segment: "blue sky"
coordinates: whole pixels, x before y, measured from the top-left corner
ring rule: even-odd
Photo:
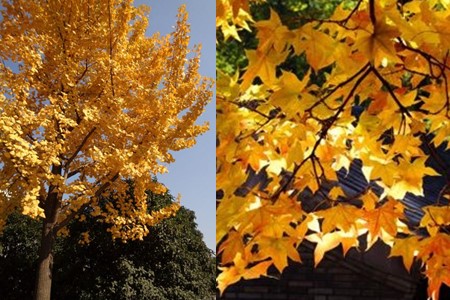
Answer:
[[[203,116],[199,120],[199,124],[209,120],[211,130],[198,138],[197,143],[193,148],[180,151],[174,153],[175,162],[168,166],[169,173],[158,176],[159,181],[166,185],[175,197],[179,192],[182,197],[182,205],[194,211],[196,215],[199,229],[203,233],[205,242],[209,248],[215,249],[215,104],[213,100],[208,106]],[[186,1],[172,0],[136,0],[135,5],[145,4],[151,7],[148,35],[158,31],[163,35],[173,32],[173,27],[176,23],[176,16],[178,8],[181,4],[186,4],[186,9],[189,15],[188,22],[191,26],[191,35],[190,46],[197,44],[202,44],[201,61],[200,71],[202,75],[215,78],[215,0],[190,0]]]

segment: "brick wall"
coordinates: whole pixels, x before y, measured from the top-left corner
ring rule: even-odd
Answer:
[[[283,273],[279,279],[265,278],[254,280],[242,281],[228,288],[220,299],[239,299],[256,300],[260,299],[287,300],[358,300],[362,299],[373,300],[413,300],[417,284],[417,279],[405,272],[399,259],[386,259],[383,247],[375,247],[371,253],[363,254],[352,249],[344,260],[340,251],[329,252],[317,268],[313,268],[313,259],[312,246],[301,246],[300,251],[303,264],[291,264]]]

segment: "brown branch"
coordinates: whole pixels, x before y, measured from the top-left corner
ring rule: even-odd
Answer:
[[[375,67],[371,66],[370,69],[383,84],[388,90],[389,93],[396,103],[400,109],[401,113],[406,115],[409,117],[411,117],[411,115],[407,109],[406,108],[399,100],[393,91],[388,81],[379,73]]]
[[[72,155],[66,162],[64,166],[65,169],[67,170],[69,166],[87,142],[90,137],[94,132],[96,129],[96,127],[94,126],[83,139],[79,146],[78,147]]]
[[[440,168],[441,170],[445,172],[444,176],[445,176],[447,180],[450,180],[450,171],[447,166],[445,162],[442,158],[438,153],[436,148],[435,147],[432,143],[428,141],[425,135],[422,135],[423,140],[422,140],[425,145],[428,149],[432,159],[433,159]]]
[[[315,155],[311,157],[311,161],[313,169],[314,176],[317,184],[318,188],[317,192],[326,200],[332,202],[332,201],[328,195],[323,191],[321,189],[322,184],[321,183],[321,177],[323,177],[326,183],[327,181],[327,179],[325,175],[324,170],[317,156],[316,157]],[[316,163],[320,165],[321,171],[323,173],[319,176],[317,169]]]
[[[80,173],[81,173],[81,172],[85,167],[89,166],[89,162],[88,164],[81,165],[81,166],[74,170],[69,172],[67,175],[67,178],[70,178]]]
[[[86,59],[85,64],[85,68],[79,78],[75,81],[75,85],[76,85],[83,79],[86,74],[88,70],[88,62]]]
[[[446,109],[446,115],[448,118],[450,107],[449,91],[448,80],[446,73],[445,75],[445,70],[442,70],[442,75],[443,73],[445,92],[446,102],[444,106],[436,113],[438,113],[444,109],[445,107]],[[449,55],[449,51],[447,51],[445,61],[447,61]]]
[[[341,20],[342,23],[346,23],[351,17],[358,9],[360,5],[362,2],[362,0],[359,0],[355,7],[353,9],[350,13],[345,19]]]
[[[311,159],[315,156],[315,152],[318,147],[323,139],[325,138],[328,131],[338,118],[352,97],[358,87],[371,71],[371,68],[367,68],[368,64],[362,69],[367,69],[365,73],[360,76],[355,83],[344,101],[339,108],[333,117],[330,118],[328,122],[324,125],[320,133],[320,137],[315,143],[311,152],[309,156],[304,159],[301,163],[294,168],[292,173],[287,179],[285,183],[281,186],[278,189],[271,198],[272,202],[276,201],[282,192],[285,192],[288,187],[298,172],[305,163],[307,161]]]
[[[249,133],[242,135],[241,136],[242,132],[237,138],[236,136],[236,140],[240,142],[241,141],[249,137],[254,135],[258,135],[264,126],[265,126],[270,123],[271,119],[268,119],[263,123],[258,126],[259,127],[254,130],[253,130]]]
[[[445,185],[443,186],[438,195],[436,200],[436,204],[440,205],[440,199],[444,197],[443,196],[446,192],[450,186],[450,181],[447,181]]]
[[[111,87],[112,95],[115,96],[114,83],[113,68],[112,64],[113,56],[112,35],[111,12],[110,1],[110,0],[108,0],[108,13],[109,33],[109,46],[110,66],[110,75]]]
[[[252,107],[245,102],[231,101],[229,102],[232,103],[240,107],[243,107],[251,111],[256,113],[265,118],[269,120],[273,119],[272,117],[263,113],[259,111],[255,108]]]
[[[366,70],[370,65],[371,64],[367,64],[364,66],[357,72],[346,80],[340,83],[330,90],[328,94],[321,98],[310,107],[305,110],[307,112],[311,112],[312,110],[313,109],[322,103],[328,98],[335,92],[339,89],[343,87],[352,81]]]
[[[375,0],[369,0],[369,7],[370,19],[375,31],[376,21],[375,3]]]
[[[424,58],[429,62],[429,64],[439,67],[442,71],[442,69],[446,69],[450,70],[450,67],[448,66],[444,63],[440,62],[437,58],[430,54],[422,50],[414,48],[408,45],[405,41],[401,39],[397,39],[397,41],[401,43],[404,48],[411,51],[421,55]],[[433,76],[433,74],[429,74],[432,76]]]
[[[68,225],[75,217],[78,213],[82,211],[89,206],[94,198],[96,198],[100,197],[103,192],[115,181],[119,178],[119,172],[116,172],[116,174],[110,180],[106,182],[99,188],[91,199],[87,202],[82,205],[81,206],[78,210],[74,211],[73,211],[63,220],[56,225],[55,224],[54,231],[55,233],[59,231],[62,228]]]
[[[424,73],[410,69],[404,66],[403,65],[403,70],[408,72],[412,74],[418,75],[423,77],[427,77],[430,75],[425,73]],[[385,74],[388,75],[390,74]]]
[[[311,18],[307,18],[299,16],[293,17],[288,18],[288,21],[293,20],[293,21],[308,22],[317,22],[320,24],[327,23],[331,23],[336,24],[341,27],[348,30],[355,30],[358,28],[349,28],[346,24],[350,19],[354,13],[358,10],[359,7],[363,0],[359,0],[355,6],[352,10],[344,19],[339,20],[335,20],[323,19],[325,20]]]

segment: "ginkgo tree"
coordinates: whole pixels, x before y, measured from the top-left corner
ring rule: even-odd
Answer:
[[[305,240],[316,244],[314,254],[316,266],[328,251],[341,245],[344,253],[358,245],[362,236],[367,239],[367,251],[377,240],[391,246],[391,256],[400,256],[408,270],[414,261],[421,262],[423,273],[428,279],[428,293],[431,299],[439,299],[439,289],[442,284],[450,285],[450,214],[448,177],[434,204],[422,207],[420,223],[413,224],[407,220],[403,200],[407,192],[422,197],[424,176],[449,176],[430,167],[430,155],[439,160],[437,149],[448,152],[450,135],[450,104],[448,82],[450,74],[450,2],[437,0],[423,1],[367,0],[341,1],[329,18],[316,19],[301,15],[295,20],[283,21],[283,15],[271,8],[267,18],[255,21],[253,15],[261,1],[217,0],[218,47],[230,40],[243,44],[243,37],[253,33],[257,40],[255,48],[244,49],[248,65],[232,74],[218,70],[217,97],[217,235],[219,265],[218,286],[221,292],[237,281],[265,276],[272,265],[281,273],[290,260],[300,262],[301,255],[296,248]],[[360,164],[363,176],[370,185],[360,193],[350,197],[342,187],[337,172],[350,172],[350,164]],[[308,66],[300,72],[285,63],[299,57],[305,58]],[[305,191],[324,199],[311,209],[306,202]],[[430,151],[424,152],[424,143]]]
[[[148,228],[175,213],[179,207],[177,202],[149,214],[145,191],[150,190],[154,193],[165,193],[165,187],[153,181],[152,176],[166,172],[166,164],[174,161],[170,152],[194,146],[196,137],[208,130],[208,124],[198,125],[196,121],[211,98],[212,81],[199,75],[199,61],[200,47],[189,48],[189,28],[185,6],[180,7],[173,33],[166,36],[154,35],[146,36],[149,8],[144,6],[135,7],[132,0],[58,0],[42,1],[2,0],[1,4],[0,39],[0,192],[0,226],[3,226],[8,215],[18,208],[23,214],[41,219],[43,226],[35,294],[35,299],[50,299],[52,258],[52,249],[56,234],[65,233],[67,223],[87,211],[109,224],[113,238],[126,239],[140,239],[149,232]],[[134,195],[128,193],[128,180],[134,181]],[[103,200],[106,193],[111,200]]]

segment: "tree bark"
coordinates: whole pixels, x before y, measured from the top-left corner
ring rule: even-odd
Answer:
[[[40,246],[35,289],[34,300],[51,300],[52,269],[53,265],[53,255],[54,235],[52,225],[46,218],[44,221]]]
[[[51,300],[52,269],[53,265],[53,248],[56,234],[55,227],[56,226],[62,198],[55,186],[51,185],[48,190],[48,193],[43,206],[44,208],[45,217],[43,223],[41,239],[36,277],[34,297],[35,300]],[[61,166],[52,166],[52,174],[61,174]]]

